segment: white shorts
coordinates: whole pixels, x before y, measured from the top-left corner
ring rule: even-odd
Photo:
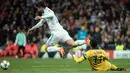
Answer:
[[[46,43],[48,45],[54,45],[60,42],[64,42],[63,43],[67,41],[68,40],[72,40],[72,38],[71,38],[66,30],[62,30],[60,31],[59,31],[55,32],[57,31],[53,32],[52,33],[50,37]]]

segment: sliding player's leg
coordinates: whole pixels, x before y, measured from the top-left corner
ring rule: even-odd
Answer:
[[[61,47],[55,46],[58,42],[59,44],[60,39],[61,41],[60,37],[56,37],[58,36],[54,34],[52,34],[50,38],[48,40],[46,44],[47,44],[47,51],[50,52],[55,52],[59,51],[63,57],[65,54],[64,49]]]
[[[110,70],[111,70],[115,71],[117,68],[118,67],[113,64],[111,64]]]
[[[113,64],[111,64],[111,70],[116,71],[126,71],[126,69],[124,68],[120,68],[116,66]]]

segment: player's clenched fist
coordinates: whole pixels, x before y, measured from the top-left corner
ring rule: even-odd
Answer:
[[[35,19],[36,20],[40,20],[42,18],[40,16],[36,16]]]

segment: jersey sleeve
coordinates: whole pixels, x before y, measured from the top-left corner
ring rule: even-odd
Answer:
[[[84,56],[82,56],[79,58],[75,56],[73,56],[74,60],[78,63],[80,63],[85,60]]]
[[[24,33],[24,47],[26,44],[26,35]]]
[[[84,56],[86,59],[89,58],[90,54],[90,51],[87,51]]]
[[[18,41],[18,35],[17,33],[14,45],[16,46]]]
[[[31,30],[41,27],[45,22],[44,18],[43,20],[42,18],[37,24],[30,29]]]
[[[104,58],[106,60],[108,60],[109,59],[106,52],[103,50]]]
[[[80,63],[87,59],[88,58],[87,54],[89,54],[87,52],[84,54],[79,58],[75,56],[73,56],[75,61],[78,63]]]
[[[41,17],[42,19],[46,18],[50,18],[54,16],[54,13],[53,12],[50,12],[46,13],[42,16]]]

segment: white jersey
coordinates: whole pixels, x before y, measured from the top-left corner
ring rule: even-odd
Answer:
[[[41,17],[40,21],[33,27],[29,30],[32,30],[36,28],[40,28],[38,27],[42,26],[46,21],[48,25],[51,32],[51,35],[46,44],[49,45],[54,45],[58,43],[59,42],[66,42],[68,40],[72,40],[72,39],[69,35],[67,31],[63,29],[63,28],[58,21],[58,20],[53,11],[47,7],[44,9],[44,12]]]
[[[56,31],[63,30],[63,28],[60,24],[57,18],[52,10],[47,7],[44,9],[44,12],[41,17],[41,20],[32,28],[37,28],[41,26],[42,26],[46,21],[48,25],[51,32]]]

